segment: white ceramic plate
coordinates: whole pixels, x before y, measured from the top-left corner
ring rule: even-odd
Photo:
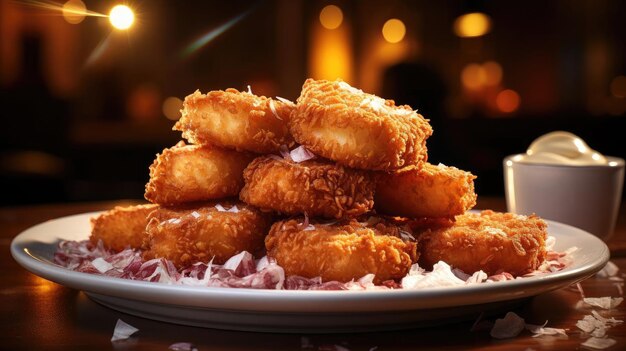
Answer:
[[[421,325],[475,318],[478,313],[508,308],[525,298],[567,286],[591,276],[603,267],[609,259],[609,250],[603,242],[594,236],[579,229],[548,220],[548,232],[557,239],[556,250],[561,251],[573,246],[580,248],[573,254],[574,263],[561,271],[547,275],[494,283],[451,288],[440,288],[414,291],[408,290],[373,291],[296,291],[190,287],[121,279],[71,271],[53,263],[53,255],[60,240],[85,240],[90,234],[89,218],[98,213],[87,213],[48,221],[30,228],[18,235],[11,244],[11,252],[16,261],[34,274],[71,288],[82,290],[97,302],[117,310],[148,318],[182,324],[223,329],[286,332],[346,332],[409,328]]]

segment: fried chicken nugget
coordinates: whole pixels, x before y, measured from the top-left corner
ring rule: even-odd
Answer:
[[[150,167],[150,179],[145,188],[145,197],[148,201],[164,205],[174,205],[187,202],[200,201],[236,196],[243,186],[243,171],[253,158],[251,155],[212,146],[186,145],[182,142],[172,148],[164,149]]]
[[[402,227],[381,219],[374,222],[359,222],[355,219],[343,220],[338,223],[322,223],[316,222],[306,225],[303,218],[297,218],[274,223],[265,241],[268,256],[276,259],[287,275],[296,275],[310,278],[321,277],[323,281],[335,281],[346,282],[360,278],[368,274],[375,274],[374,282],[378,284],[387,280],[398,280],[405,276],[413,263],[417,258],[417,244],[406,226]]]
[[[546,256],[545,241],[547,237],[547,225],[542,219],[535,215],[523,216],[510,213],[499,213],[488,210],[479,213],[468,213],[458,216],[452,226],[438,228],[425,231],[419,238],[421,253],[419,262],[422,267],[430,268],[440,260],[469,274],[481,270],[491,275],[503,272],[507,272],[515,276],[526,274],[538,268]]]
[[[211,260],[215,263],[222,264],[231,257],[243,251],[247,251],[253,254],[258,253],[263,247],[264,239],[271,224],[271,215],[261,212],[253,207],[237,201],[225,200],[218,202],[213,202],[166,208],[161,207],[150,214],[144,244],[144,259],[165,258],[171,261],[178,268],[186,267],[197,262],[207,262]]]
[[[380,176],[375,195],[375,207],[377,212],[397,216],[402,216],[411,218],[430,217],[450,218],[464,213],[475,205],[477,196],[474,191],[474,182],[475,176],[468,172],[452,167],[441,165],[435,166],[426,162],[420,170],[413,166]]]
[[[317,154],[345,165],[355,168],[373,170],[392,170],[411,165],[421,166],[427,159],[426,139],[432,134],[432,129],[428,121],[407,106],[396,106],[392,100],[386,100],[359,90],[340,80],[330,81],[309,79],[304,82],[301,94],[297,101],[297,107],[292,114],[289,126],[295,140]]]
[[[240,193],[240,200],[268,211],[271,210],[290,215],[307,213],[311,217],[338,218],[349,216],[356,216],[367,212],[372,208],[375,185],[374,177],[370,173],[348,168],[325,161],[311,160],[299,163],[272,156],[261,156],[252,161],[244,172],[245,185]]]
[[[145,205],[140,205],[124,207],[118,206],[91,219],[92,231],[89,239],[92,243],[97,244],[101,240],[104,246],[109,249],[116,251],[121,251],[128,247],[133,248],[141,248],[145,233],[146,226],[148,222],[148,215],[158,207],[158,205],[150,204]]]
[[[172,129],[182,131],[182,137],[194,144],[207,144],[216,145],[241,151],[249,151],[257,153],[269,153],[278,152],[281,145],[293,146],[294,142],[288,130],[288,122],[291,111],[295,108],[294,104],[286,100],[276,100],[262,96],[257,96],[247,92],[240,92],[235,89],[228,89],[224,91],[212,91],[204,95],[197,91],[185,98],[183,105],[182,116]]]

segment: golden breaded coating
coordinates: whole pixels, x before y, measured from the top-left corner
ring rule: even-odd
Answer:
[[[456,217],[456,221],[452,226],[427,230],[419,237],[421,252],[419,264],[428,269],[434,264],[441,260],[455,268],[459,268],[468,274],[481,270],[491,275],[503,272],[507,272],[515,276],[523,275],[537,269],[544,260],[546,255],[545,242],[547,235],[547,225],[542,219],[535,215],[523,216],[510,213],[498,213],[486,209],[479,214],[473,213],[467,213]]]
[[[253,158],[250,154],[242,153],[213,146],[185,145],[181,142],[173,148],[165,149],[155,160],[150,167],[150,179],[146,186],[145,193],[146,200],[163,205],[174,205],[189,202],[223,198],[237,195],[243,186],[243,171]]]
[[[211,260],[217,264],[222,264],[229,258],[243,251],[247,251],[254,254],[263,248],[264,239],[271,224],[271,216],[241,202],[228,200],[166,208],[162,207],[151,213],[146,230],[146,240],[144,244],[144,259],[163,258],[169,259],[178,269],[198,262],[207,262]]]
[[[216,145],[241,151],[249,151],[257,153],[269,153],[278,152],[281,145],[291,147],[294,143],[288,129],[288,122],[292,110],[295,109],[295,105],[285,100],[276,100],[262,96],[257,96],[247,92],[240,92],[235,89],[228,89],[224,91],[212,91],[204,95],[197,91],[185,98],[183,105],[182,116],[172,129],[182,131],[182,136],[192,144]]]
[[[100,239],[104,246],[109,249],[116,251],[121,251],[128,247],[136,249],[141,248],[144,239],[146,226],[148,222],[148,215],[158,207],[158,205],[149,204],[124,207],[118,206],[98,216],[91,219],[92,230],[89,240],[96,245]]]
[[[307,79],[304,83],[301,94],[297,101],[297,107],[292,114],[290,122],[290,130],[295,140],[317,154],[353,168],[373,170],[392,170],[411,165],[421,166],[427,159],[426,139],[432,134],[432,129],[427,120],[407,106],[396,106],[392,100],[385,100],[352,87],[341,80],[331,81]]]
[[[468,172],[442,165],[435,166],[426,162],[420,170],[413,166],[380,176],[375,195],[375,209],[380,213],[411,218],[430,217],[440,217],[447,218],[462,214],[473,207],[476,203],[477,196],[474,191],[474,182],[475,176]]]
[[[375,274],[374,282],[378,284],[387,280],[398,280],[405,276],[413,263],[417,258],[417,244],[407,227],[401,227],[380,219],[374,223],[369,222],[359,222],[354,219],[328,224],[312,222],[307,226],[303,218],[275,222],[265,240],[268,256],[276,259],[287,275],[296,275],[310,278],[321,277],[323,281],[335,281],[346,282],[360,278],[368,274]]]
[[[261,156],[252,161],[244,172],[245,185],[240,194],[240,200],[265,210],[271,210],[290,215],[302,214],[307,213],[310,217],[339,218],[350,216],[356,216],[367,212],[373,207],[373,196],[375,185],[374,177],[367,172],[352,169],[324,161],[310,160],[299,163],[271,156]]]

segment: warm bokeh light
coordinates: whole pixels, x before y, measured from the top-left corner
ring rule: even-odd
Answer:
[[[496,100],[496,105],[500,111],[506,113],[510,113],[515,111],[519,108],[521,100],[518,93],[510,89],[506,89],[498,93]]]
[[[0,167],[3,169],[12,171],[18,173],[40,175],[63,174],[65,165],[63,160],[48,153],[37,151],[21,151],[11,153],[1,158],[0,159]]]
[[[161,99],[161,95],[157,86],[153,84],[147,83],[134,88],[130,93],[127,100],[127,112],[129,117],[134,120],[149,120],[159,118],[159,110]]]
[[[464,67],[461,73],[461,84],[467,89],[472,90],[476,90],[484,88],[487,86],[497,86],[502,82],[503,71],[501,65],[494,61],[488,61],[482,64],[472,63]]]
[[[132,10],[128,6],[122,5],[117,5],[113,7],[109,15],[109,19],[111,23],[116,29],[125,30],[131,27],[134,21],[134,14]]]
[[[619,98],[625,98],[626,96],[626,76],[617,76],[611,81],[610,86],[610,91],[613,96]]]
[[[66,21],[71,24],[77,24],[81,23],[84,19],[86,14],[86,7],[82,0],[71,0],[66,2],[63,6],[62,10],[63,16]]]
[[[491,26],[491,22],[490,18],[486,14],[478,12],[462,15],[457,18],[454,23],[454,31],[458,37],[478,37],[484,35],[489,32]]]
[[[489,61],[482,64],[482,68],[484,71],[486,80],[484,84],[491,86],[495,86],[501,83],[503,73],[501,65],[494,61]]]
[[[50,292],[55,289],[59,289],[59,285],[56,284],[56,283],[37,277],[33,279],[36,283],[35,287],[35,291],[38,293],[45,294]]]
[[[316,20],[310,33],[308,68],[308,75],[315,79],[334,80],[340,78],[351,83],[353,71],[353,58],[351,28],[347,23],[339,26],[333,30],[329,30],[322,23],[318,24]]]
[[[486,70],[479,64],[473,63],[468,65],[461,71],[461,81],[464,87],[471,90],[476,90],[480,88],[487,83],[487,75]]]
[[[319,18],[320,22],[324,28],[329,29],[336,29],[342,24],[343,20],[343,13],[341,9],[337,6],[333,5],[328,5],[323,8],[320,13]]]
[[[401,20],[397,19],[388,19],[383,26],[382,30],[382,34],[384,38],[387,42],[393,43],[397,43],[403,40],[406,33],[406,29],[405,25]]]
[[[183,106],[183,102],[180,98],[174,97],[169,97],[164,100],[162,107],[162,111],[166,118],[170,120],[176,120],[180,119],[181,115],[181,110]]]

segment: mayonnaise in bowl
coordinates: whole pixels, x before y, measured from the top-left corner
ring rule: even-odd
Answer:
[[[517,162],[563,165],[582,166],[605,165],[609,164],[607,158],[598,152],[592,149],[579,137],[572,133],[561,131],[556,131],[544,135],[534,140],[528,148],[525,154],[521,154],[516,159]]]

